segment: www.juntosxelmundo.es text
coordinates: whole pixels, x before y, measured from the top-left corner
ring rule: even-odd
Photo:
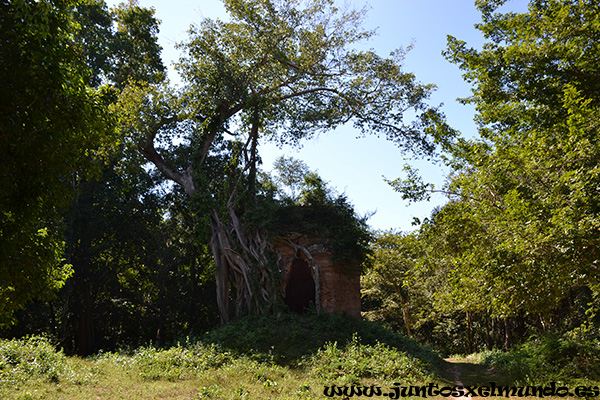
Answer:
[[[330,397],[338,396],[346,398],[355,397],[399,399],[405,397],[420,397],[424,398],[443,397],[518,397],[547,397],[551,396],[562,397],[577,397],[588,398],[600,396],[600,386],[578,386],[572,389],[564,386],[560,386],[553,382],[546,386],[499,386],[490,381],[489,385],[479,386],[442,386],[432,383],[420,386],[403,386],[395,384],[387,389],[375,385],[367,386],[346,385],[342,386],[324,386],[323,395]]]

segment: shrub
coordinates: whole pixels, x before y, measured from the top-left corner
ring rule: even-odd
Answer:
[[[18,340],[4,340],[0,341],[0,382],[5,385],[8,384],[16,384],[31,379],[42,379],[53,382],[57,382],[67,374],[71,375],[72,372],[67,364],[67,358],[61,351],[57,351],[47,338],[36,336],[33,336]]]
[[[543,384],[551,382],[571,382],[583,380],[600,381],[600,346],[597,341],[586,341],[580,342],[576,339],[568,336],[547,335],[535,338],[505,353],[498,351],[489,353],[484,359],[487,364],[500,368],[511,376],[515,381],[527,384]]]
[[[383,343],[390,347],[406,353],[411,357],[420,360],[431,368],[442,363],[441,359],[435,351],[407,337],[389,330],[376,323],[336,314],[332,315],[322,311],[321,315],[311,314],[300,316],[292,313],[282,314],[279,318],[269,317],[249,317],[221,327],[203,336],[201,340],[210,343],[217,343],[222,346],[235,351],[267,359],[282,364],[292,363],[304,356],[315,353],[327,343],[336,343],[344,345],[352,340],[353,334],[357,334],[361,339],[361,343],[374,346],[379,342]]]
[[[133,355],[133,363],[137,366],[140,376],[145,379],[152,380],[164,379],[169,380],[183,379],[209,368],[217,368],[232,359],[231,353],[221,351],[218,346],[210,345],[204,345],[200,343],[190,344],[188,343],[185,347],[180,345],[175,346],[168,349],[159,349],[151,346],[138,348]]]
[[[361,343],[359,336],[355,334],[345,346],[340,346],[336,343],[328,343],[315,354],[306,360],[306,364],[313,375],[329,382],[346,384],[347,383],[360,383],[360,379],[369,378],[399,382],[413,383],[417,381],[426,381],[430,376],[423,362],[409,356],[404,352],[379,342],[373,345]]]

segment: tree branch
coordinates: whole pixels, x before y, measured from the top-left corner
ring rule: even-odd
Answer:
[[[149,141],[144,147],[138,146],[138,149],[143,156],[154,164],[157,168],[165,177],[174,181],[184,187],[186,193],[191,194],[196,190],[192,177],[193,170],[191,165],[183,172],[179,172],[168,164],[157,151],[154,146],[153,141]]]
[[[154,146],[154,140],[159,130],[164,126],[170,123],[177,121],[178,117],[176,116],[172,116],[170,117],[163,117],[154,125],[150,131],[150,134],[145,144],[141,145],[138,145],[137,149],[147,160],[151,161],[166,178],[170,179],[184,187],[186,193],[191,194],[196,190],[192,177],[193,170],[191,165],[183,172],[179,172],[165,161],[163,157],[159,154]]]
[[[207,157],[213,142],[217,135],[222,124],[234,115],[240,111],[244,108],[243,104],[239,104],[230,108],[222,107],[218,114],[218,118],[216,121],[210,122],[210,128],[209,132],[208,137],[206,137],[203,143],[200,156],[200,164],[202,165]]]
[[[292,93],[288,95],[283,96],[277,99],[277,101],[283,101],[292,98],[301,96],[307,94],[322,92],[328,92],[336,94],[342,97],[346,97],[339,90],[331,88],[325,87],[318,87],[316,88],[308,89],[301,91]]]

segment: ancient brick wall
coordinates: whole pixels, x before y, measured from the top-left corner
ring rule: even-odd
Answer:
[[[301,236],[297,236],[275,241],[276,250],[280,256],[279,265],[283,275],[282,283],[291,309],[298,308],[297,304],[293,302],[291,293],[297,293],[306,289],[288,285],[299,285],[291,280],[295,276],[302,276],[297,272],[302,266],[298,259],[303,260],[310,268],[314,282],[318,279],[318,285],[314,286],[319,290],[315,295],[315,302],[320,304],[320,309],[332,313],[343,313],[357,318],[361,316],[360,279],[359,263],[348,263],[342,264],[333,262],[331,252],[327,250],[323,240],[311,239]],[[306,285],[304,278],[302,285]],[[314,270],[315,266],[318,270]]]

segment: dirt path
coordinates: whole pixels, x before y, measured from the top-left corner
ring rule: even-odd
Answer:
[[[510,380],[496,371],[492,368],[474,361],[466,359],[459,359],[449,358],[444,360],[445,364],[443,367],[443,371],[442,376],[451,382],[462,385],[482,385],[494,382],[498,385],[507,385],[511,384]]]
[[[451,365],[448,370],[449,374],[450,374],[454,377],[453,381],[456,386],[464,386],[464,383],[462,382],[460,369],[458,365]],[[452,359],[446,359],[445,361],[451,364],[455,364],[450,360]],[[452,396],[449,398],[454,399],[458,399],[458,397]]]
[[[449,358],[444,360],[446,362],[442,367],[442,371],[441,376],[451,384],[458,386],[487,386],[491,382],[495,382],[497,386],[504,385],[510,385],[510,380],[500,374],[492,368],[476,362],[465,359],[457,359]],[[451,399],[465,399],[465,397],[448,397]]]

